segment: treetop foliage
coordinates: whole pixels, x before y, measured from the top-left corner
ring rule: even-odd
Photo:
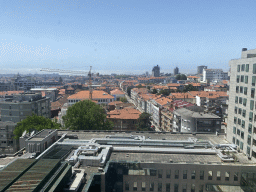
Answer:
[[[46,118],[42,116],[38,116],[34,114],[31,116],[29,116],[25,119],[20,122],[18,122],[16,127],[15,128],[14,133],[15,137],[13,138],[18,139],[20,136],[21,138],[22,133],[26,130],[28,132],[30,132],[34,130],[40,131],[44,129],[59,129],[61,125],[52,121],[51,119]]]
[[[68,108],[67,113],[63,118],[66,128],[73,130],[107,130],[112,129],[113,125],[107,118],[106,120],[106,115],[104,109],[95,103],[89,100],[85,100],[76,103],[70,107]]]

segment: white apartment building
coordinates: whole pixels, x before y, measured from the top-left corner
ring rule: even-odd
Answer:
[[[256,157],[256,120],[255,103],[256,94],[255,96],[256,68],[256,49],[252,50],[247,50],[245,47],[242,51],[241,59],[232,60],[229,62],[230,68],[230,80],[229,99],[228,116],[227,137],[228,141],[233,143],[239,146],[242,151],[249,157]]]
[[[214,81],[217,82],[223,80],[227,80],[228,78],[228,74],[227,72],[223,72],[223,70],[221,69],[205,69],[204,67],[203,72],[203,82],[208,82],[206,81],[210,82]]]

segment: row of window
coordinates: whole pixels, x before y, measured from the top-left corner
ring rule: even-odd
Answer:
[[[233,133],[238,135],[239,136],[243,139],[244,139],[244,131],[239,130],[241,129],[236,129],[236,127],[233,127]],[[238,146],[239,146],[239,145],[238,144]]]
[[[240,97],[236,96],[235,99],[235,103],[238,104],[236,103],[243,104],[245,107],[247,103],[247,99],[245,98]]]
[[[249,64],[244,64],[240,65],[237,65],[237,72],[244,71],[249,72]]]
[[[181,176],[181,178],[186,179],[196,179],[196,172],[195,170],[191,171],[190,177],[189,175],[188,177],[188,172],[187,170],[183,170],[182,173],[180,173],[180,170],[175,170],[174,173],[174,179],[179,179],[181,174],[182,178]],[[151,169],[150,172],[150,176],[158,176],[158,178],[163,178],[163,170],[161,169],[157,170]],[[199,178],[200,180],[204,180],[205,178],[205,172],[204,170],[200,170],[199,174]],[[212,180],[213,172],[214,171],[206,171],[206,173],[208,176],[208,180]],[[171,170],[166,170],[166,178],[171,178]],[[219,171],[216,172],[217,178],[217,180],[221,180],[220,176],[221,172]],[[225,179],[226,181],[229,180],[229,172],[225,172]],[[234,181],[237,181],[238,175],[238,173],[235,173],[234,176]],[[228,178],[227,176],[228,174]]]
[[[234,136],[233,138],[233,144],[237,144],[235,145],[240,146],[240,149],[243,150],[243,147],[244,143],[238,139],[237,140]],[[247,140],[247,144],[250,145],[251,145],[251,136],[249,135]],[[251,156],[250,155],[250,148],[251,150],[250,146],[247,146],[247,155]]]
[[[154,191],[155,189],[155,184],[154,182],[150,182],[149,185],[149,190],[145,190],[147,189],[146,184],[146,182],[142,182],[141,185],[141,189],[138,188],[138,182],[134,182],[133,185],[132,190],[135,191]],[[158,192],[162,192],[163,190],[163,184],[161,183],[157,183],[157,190]],[[163,191],[170,192],[171,190],[171,185],[170,183],[166,183],[165,186],[165,190]],[[177,183],[173,185],[173,190],[171,191],[178,192],[179,190],[179,183],[178,185]],[[186,192],[188,191],[187,188],[188,188],[187,184],[182,184],[181,189],[182,187],[182,192]],[[130,186],[129,182],[125,182],[125,191],[129,191],[130,190]],[[191,184],[190,189],[191,192],[195,192],[196,186],[195,184]],[[203,192],[204,186],[205,185],[201,185],[200,184],[198,192]]]
[[[239,83],[243,83],[248,84],[248,76],[240,75],[242,76],[238,75],[237,74],[236,82]],[[252,76],[252,86],[255,86],[256,80],[256,76]]]
[[[241,118],[234,117],[234,124],[242,125],[240,126],[243,128],[245,128],[245,121],[240,119]],[[252,125],[250,122],[248,125],[248,132],[251,133],[252,133]],[[253,114],[251,111],[249,114],[249,120],[251,123],[253,118]],[[256,114],[254,117],[254,121],[256,121],[256,118],[255,120]]]
[[[247,87],[239,86],[241,87],[237,86],[236,87],[236,93],[241,93],[245,95],[247,95],[247,89],[248,91]],[[254,98],[255,94],[255,88],[251,88],[251,98]]]

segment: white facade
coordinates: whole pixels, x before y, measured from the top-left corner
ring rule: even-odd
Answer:
[[[229,92],[228,111],[227,140],[232,143],[238,145],[242,151],[250,157],[256,157],[256,122],[255,101],[256,97],[255,92],[256,87],[255,83],[256,79],[256,49],[247,51],[247,49],[243,50],[241,59],[232,60],[229,62],[230,68],[230,85]]]
[[[206,81],[210,82],[215,81],[217,82],[223,80],[227,80],[228,78],[228,74],[227,72],[223,72],[223,70],[221,69],[203,69],[203,82],[208,82]]]

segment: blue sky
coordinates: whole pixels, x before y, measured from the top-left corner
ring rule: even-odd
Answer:
[[[177,65],[181,72],[195,72],[198,65],[206,65],[210,68],[221,68],[227,71],[229,59],[240,58],[242,48],[255,49],[256,41],[255,35],[256,27],[254,23],[256,15],[255,9],[256,1],[226,0],[217,0],[211,1],[199,0],[99,0],[10,0],[0,0],[0,73],[18,72],[23,73],[39,73],[40,68],[83,70],[88,70],[88,66],[93,66],[93,72],[108,73],[138,73],[151,72],[154,65],[160,65],[162,72],[167,73],[172,72]]]

